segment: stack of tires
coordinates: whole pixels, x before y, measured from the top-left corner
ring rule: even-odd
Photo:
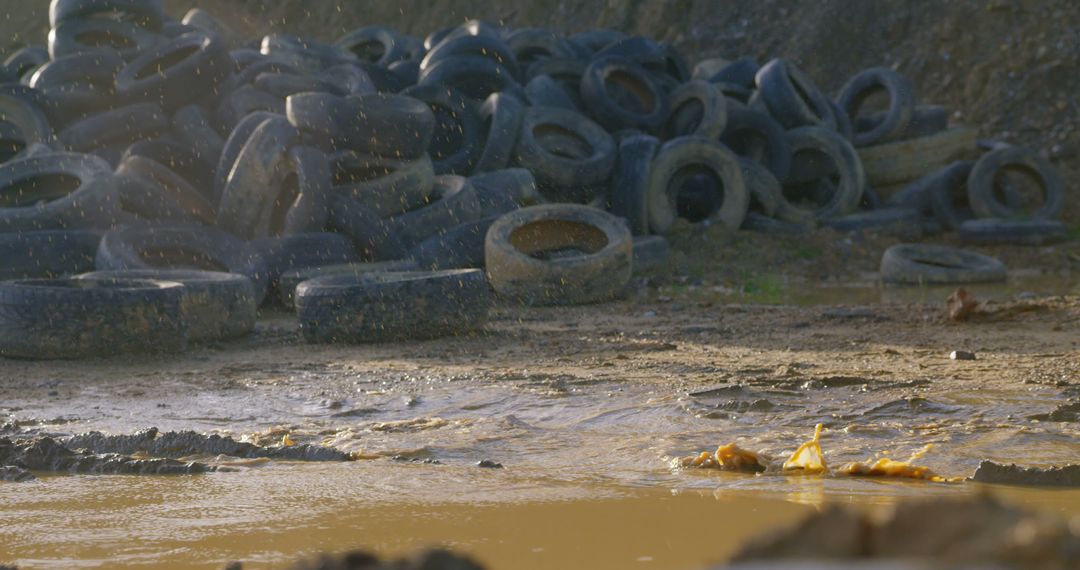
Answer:
[[[0,284],[0,355],[53,357],[181,348],[186,344],[240,336],[251,330],[257,305],[279,301],[297,312],[304,337],[313,341],[373,341],[463,333],[481,328],[494,295],[529,304],[578,304],[619,297],[634,271],[664,263],[667,235],[679,218],[773,231],[801,231],[820,222],[845,228],[860,207],[877,206],[866,180],[898,183],[921,177],[919,165],[882,175],[896,160],[871,158],[940,134],[940,111],[914,105],[910,85],[891,70],[872,70],[852,80],[835,103],[790,62],[705,61],[692,70],[672,45],[601,29],[570,36],[535,28],[508,30],[477,20],[446,28],[420,40],[377,26],[359,28],[330,43],[279,33],[247,42],[207,12],[194,8],[180,22],[166,15],[161,0],[52,0],[48,47],[27,47],[9,56],[0,75],[0,278],[24,281]],[[858,114],[867,91],[887,90],[891,104],[883,116]],[[142,332],[132,321],[110,332],[94,323],[123,320],[124,310],[143,314]],[[42,338],[25,333],[31,323],[46,323]],[[78,335],[89,343],[82,349],[63,349]],[[149,330],[166,321],[175,323],[155,337]]]

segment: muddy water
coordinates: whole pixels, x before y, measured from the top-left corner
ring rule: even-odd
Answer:
[[[44,477],[34,483],[0,484],[0,560],[29,568],[108,567],[118,563],[210,569],[237,558],[270,568],[300,553],[363,547],[393,554],[440,543],[475,555],[495,568],[614,567],[689,568],[723,558],[748,536],[782,525],[830,501],[877,510],[903,498],[976,493],[974,484],[938,484],[824,477],[749,476],[673,469],[672,459],[733,441],[781,460],[824,422],[823,448],[832,467],[885,454],[901,459],[931,443],[936,447],[920,462],[946,476],[969,476],[981,459],[1046,466],[1076,461],[1080,454],[1080,424],[1032,419],[1078,397],[1076,368],[1059,365],[1072,349],[1017,344],[1034,334],[1031,329],[983,341],[1010,350],[962,365],[924,356],[926,351],[896,343],[897,351],[839,346],[836,352],[763,347],[697,359],[693,342],[661,367],[649,352],[613,352],[589,369],[544,347],[544,328],[561,326],[558,320],[513,320],[494,323],[492,338],[425,345],[430,349],[320,348],[297,345],[290,331],[275,333],[276,323],[262,324],[256,346],[198,353],[172,363],[84,363],[0,369],[0,421],[13,420],[30,433],[64,434],[94,429],[119,433],[149,427],[226,433],[264,443],[280,442],[285,433],[299,443],[320,443],[363,454],[368,459],[342,464],[243,462],[205,456],[196,459],[232,465],[238,471],[191,477]],[[1080,491],[993,489],[1007,499],[1066,516],[1080,516]],[[527,325],[539,344],[526,345],[544,365],[511,354],[520,340],[500,341],[500,331]],[[894,313],[883,328],[933,332],[938,325],[907,325]],[[983,337],[995,331],[985,324],[981,329],[949,329]],[[811,346],[814,336],[792,337],[790,344]],[[502,463],[505,469],[479,469],[482,459]],[[1032,370],[1019,376],[1004,374],[1016,364]]]
[[[671,469],[670,459],[729,440],[780,457],[807,437],[815,420],[827,423],[824,447],[833,466],[888,450],[900,458],[930,442],[939,446],[925,461],[943,475],[969,475],[980,458],[1048,465],[1080,456],[1080,434],[1066,424],[1031,427],[1015,420],[1027,411],[1052,407],[1059,397],[1054,391],[943,391],[928,399],[918,395],[919,382],[871,384],[839,378],[822,382],[768,381],[676,394],[650,387],[529,375],[498,380],[416,374],[392,378],[341,378],[341,374],[304,372],[290,377],[283,393],[233,389],[172,398],[153,421],[158,427],[212,430],[228,425],[232,433],[262,433],[267,442],[287,432],[299,442],[319,442],[369,454],[371,459],[346,464],[231,462],[223,458],[199,458],[233,465],[239,471],[191,477],[46,477],[28,484],[0,484],[0,558],[29,568],[106,567],[118,563],[210,568],[236,558],[269,566],[300,553],[361,547],[397,553],[439,543],[469,552],[496,568],[615,567],[689,568],[723,558],[748,536],[794,521],[814,507],[836,500],[878,510],[900,498],[972,493],[975,486],[682,471]],[[81,398],[97,404],[78,412],[78,426],[126,432],[147,422],[137,412],[90,389]],[[999,491],[1007,498],[1068,516],[1080,516],[1080,491]],[[44,405],[22,402],[37,418],[76,413],[69,402]],[[483,469],[473,465],[482,458],[502,462],[505,469]],[[70,424],[28,426],[51,432],[75,431]]]

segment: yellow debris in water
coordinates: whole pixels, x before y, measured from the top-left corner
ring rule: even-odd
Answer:
[[[823,454],[820,444],[820,437],[823,425],[819,423],[815,428],[815,433],[813,439],[801,445],[790,458],[783,465],[783,471],[799,471],[808,474],[817,474],[826,472],[828,468],[823,456]]]
[[[854,476],[886,477],[920,479],[935,482],[953,482],[962,481],[962,478],[946,478],[938,475],[927,467],[915,465],[915,461],[923,457],[934,446],[930,444],[916,452],[906,461],[899,461],[888,458],[881,458],[876,461],[868,460],[864,463],[855,462],[844,466],[837,470],[839,474]]]
[[[752,472],[763,472],[766,468],[761,457],[756,453],[740,448],[734,443],[722,445],[713,453],[703,452],[695,456],[686,457],[680,460],[680,466],[727,471]]]
[[[288,434],[283,435],[281,442],[283,446],[291,446],[296,445],[295,440],[291,439],[290,434],[286,433]]]

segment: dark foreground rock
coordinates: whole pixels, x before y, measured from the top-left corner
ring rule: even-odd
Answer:
[[[1080,464],[1074,464],[1060,467],[1044,468],[1024,467],[1013,464],[1006,465],[984,460],[980,464],[971,478],[972,481],[987,483],[1011,485],[1064,487],[1080,487]]]
[[[35,479],[32,473],[22,468],[14,466],[4,466],[0,468],[0,481],[9,481],[18,482],[31,480]]]
[[[292,570],[483,570],[484,567],[468,558],[442,550],[428,550],[409,557],[395,560],[381,560],[373,554],[361,551],[355,551],[337,555],[322,555],[318,557],[298,562],[291,567]],[[225,570],[242,570],[243,566],[242,562],[233,562],[226,566]]]
[[[796,527],[753,541],[733,558],[734,565],[726,568],[779,567],[819,568],[818,561],[842,562],[894,561],[904,563],[890,568],[1038,568],[1048,570],[1080,568],[1080,530],[1057,518],[1037,514],[1004,505],[986,496],[967,499],[911,501],[900,503],[888,519],[878,522],[855,510],[834,506],[812,516]]]
[[[83,451],[76,451],[62,445],[50,437],[43,437],[32,440],[13,440],[6,438],[0,438],[0,466],[22,470],[67,473],[180,475],[195,474],[219,470],[215,467],[196,462],[184,462],[166,458],[140,459],[112,453],[97,454]]]
[[[130,435],[108,435],[98,432],[90,432],[72,436],[64,442],[72,449],[81,449],[93,453],[116,453],[126,455],[142,453],[155,457],[176,458],[198,455],[223,455],[240,458],[262,458],[303,461],[349,461],[352,457],[347,453],[332,448],[305,444],[279,447],[264,447],[217,435],[204,435],[192,431],[170,432],[159,432],[157,428],[149,428]]]

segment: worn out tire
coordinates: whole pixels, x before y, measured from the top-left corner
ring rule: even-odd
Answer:
[[[710,171],[723,186],[723,200],[713,217],[732,230],[739,228],[749,206],[749,194],[736,156],[722,144],[700,137],[680,137],[665,144],[660,148],[653,162],[649,185],[649,227],[651,232],[663,235],[670,231],[677,217],[676,207],[679,185],[673,183],[686,168],[697,167]]]
[[[868,183],[874,186],[885,186],[918,179],[955,161],[970,157],[976,152],[977,130],[965,127],[955,127],[931,136],[864,147],[857,149]]]
[[[355,277],[324,277],[302,283],[296,289],[296,305],[301,334],[309,343],[381,342],[411,339],[425,339],[470,333],[483,328],[492,302],[492,296],[482,270],[467,269],[432,272],[371,273]]]
[[[1051,220],[1014,220],[987,218],[965,221],[959,225],[959,235],[961,240],[967,243],[982,245],[1014,245],[1039,246],[1066,241],[1069,237],[1069,227],[1062,222]]]
[[[625,224],[611,214],[586,206],[566,204],[554,204],[525,208],[506,215],[497,220],[488,231],[485,243],[485,264],[492,287],[503,297],[529,305],[571,305],[593,303],[612,299],[622,294],[632,273],[632,237]],[[558,254],[569,249],[579,250],[568,255]],[[555,254],[553,258],[543,259],[545,255]]]
[[[96,357],[128,352],[178,352],[186,347],[186,324],[182,317],[183,287],[180,283],[143,280],[120,280],[84,281],[69,279],[31,280],[0,283],[0,356],[27,359],[74,359]]]
[[[638,236],[648,234],[650,230],[649,214],[650,202],[651,176],[654,159],[660,146],[660,142],[657,138],[647,135],[635,135],[624,138],[619,144],[618,157],[610,195],[612,213],[626,220],[633,235]]]
[[[1006,277],[1006,267],[998,260],[988,256],[965,250],[938,245],[926,244],[898,244],[887,249],[882,258],[880,271],[882,280],[886,283],[907,284],[949,284],[1004,281]]]
[[[5,206],[0,208],[0,232],[60,229],[104,228],[113,222],[118,212],[118,201],[112,186],[112,173],[109,165],[99,158],[91,155],[57,152],[30,157],[0,165],[0,196]]]
[[[295,290],[300,283],[321,277],[340,276],[351,276],[358,277],[366,273],[383,272],[402,272],[419,270],[419,267],[411,260],[395,260],[382,262],[361,262],[307,267],[284,272],[280,276],[278,280],[278,291],[281,303],[287,308],[291,309],[295,308]]]
[[[58,278],[93,270],[95,254],[104,233],[97,231],[75,230],[44,230],[0,233],[0,258],[3,262],[0,266],[0,281],[26,279]]]
[[[120,270],[92,272],[81,275],[77,279],[132,279],[176,282],[183,285],[183,300],[181,304],[181,314],[187,324],[188,339],[193,342],[206,342],[245,336],[254,329],[257,310],[254,287],[250,279],[244,276],[230,273],[192,270],[154,269],[150,270]]]
[[[483,150],[472,174],[489,172],[506,168],[512,158],[513,148],[521,129],[525,110],[525,106],[513,96],[503,93],[492,93],[480,107],[479,114],[481,121],[488,125],[487,134]]]
[[[980,218],[1029,218],[1039,220],[1051,220],[1059,216],[1064,204],[1064,185],[1059,174],[1049,162],[1036,151],[1025,147],[1008,146],[995,149],[983,155],[975,164],[967,181],[968,200],[974,213]],[[997,199],[994,190],[995,177],[1006,169],[1011,168],[1021,169],[1038,178],[1043,194],[1044,201],[1038,209],[1029,213],[1016,210]]]
[[[285,118],[271,118],[255,129],[239,154],[228,179],[218,207],[216,221],[217,225],[245,239],[271,236],[275,217],[275,204],[283,190],[282,170],[288,162],[288,150],[300,135]],[[282,217],[282,232],[284,222]]]

